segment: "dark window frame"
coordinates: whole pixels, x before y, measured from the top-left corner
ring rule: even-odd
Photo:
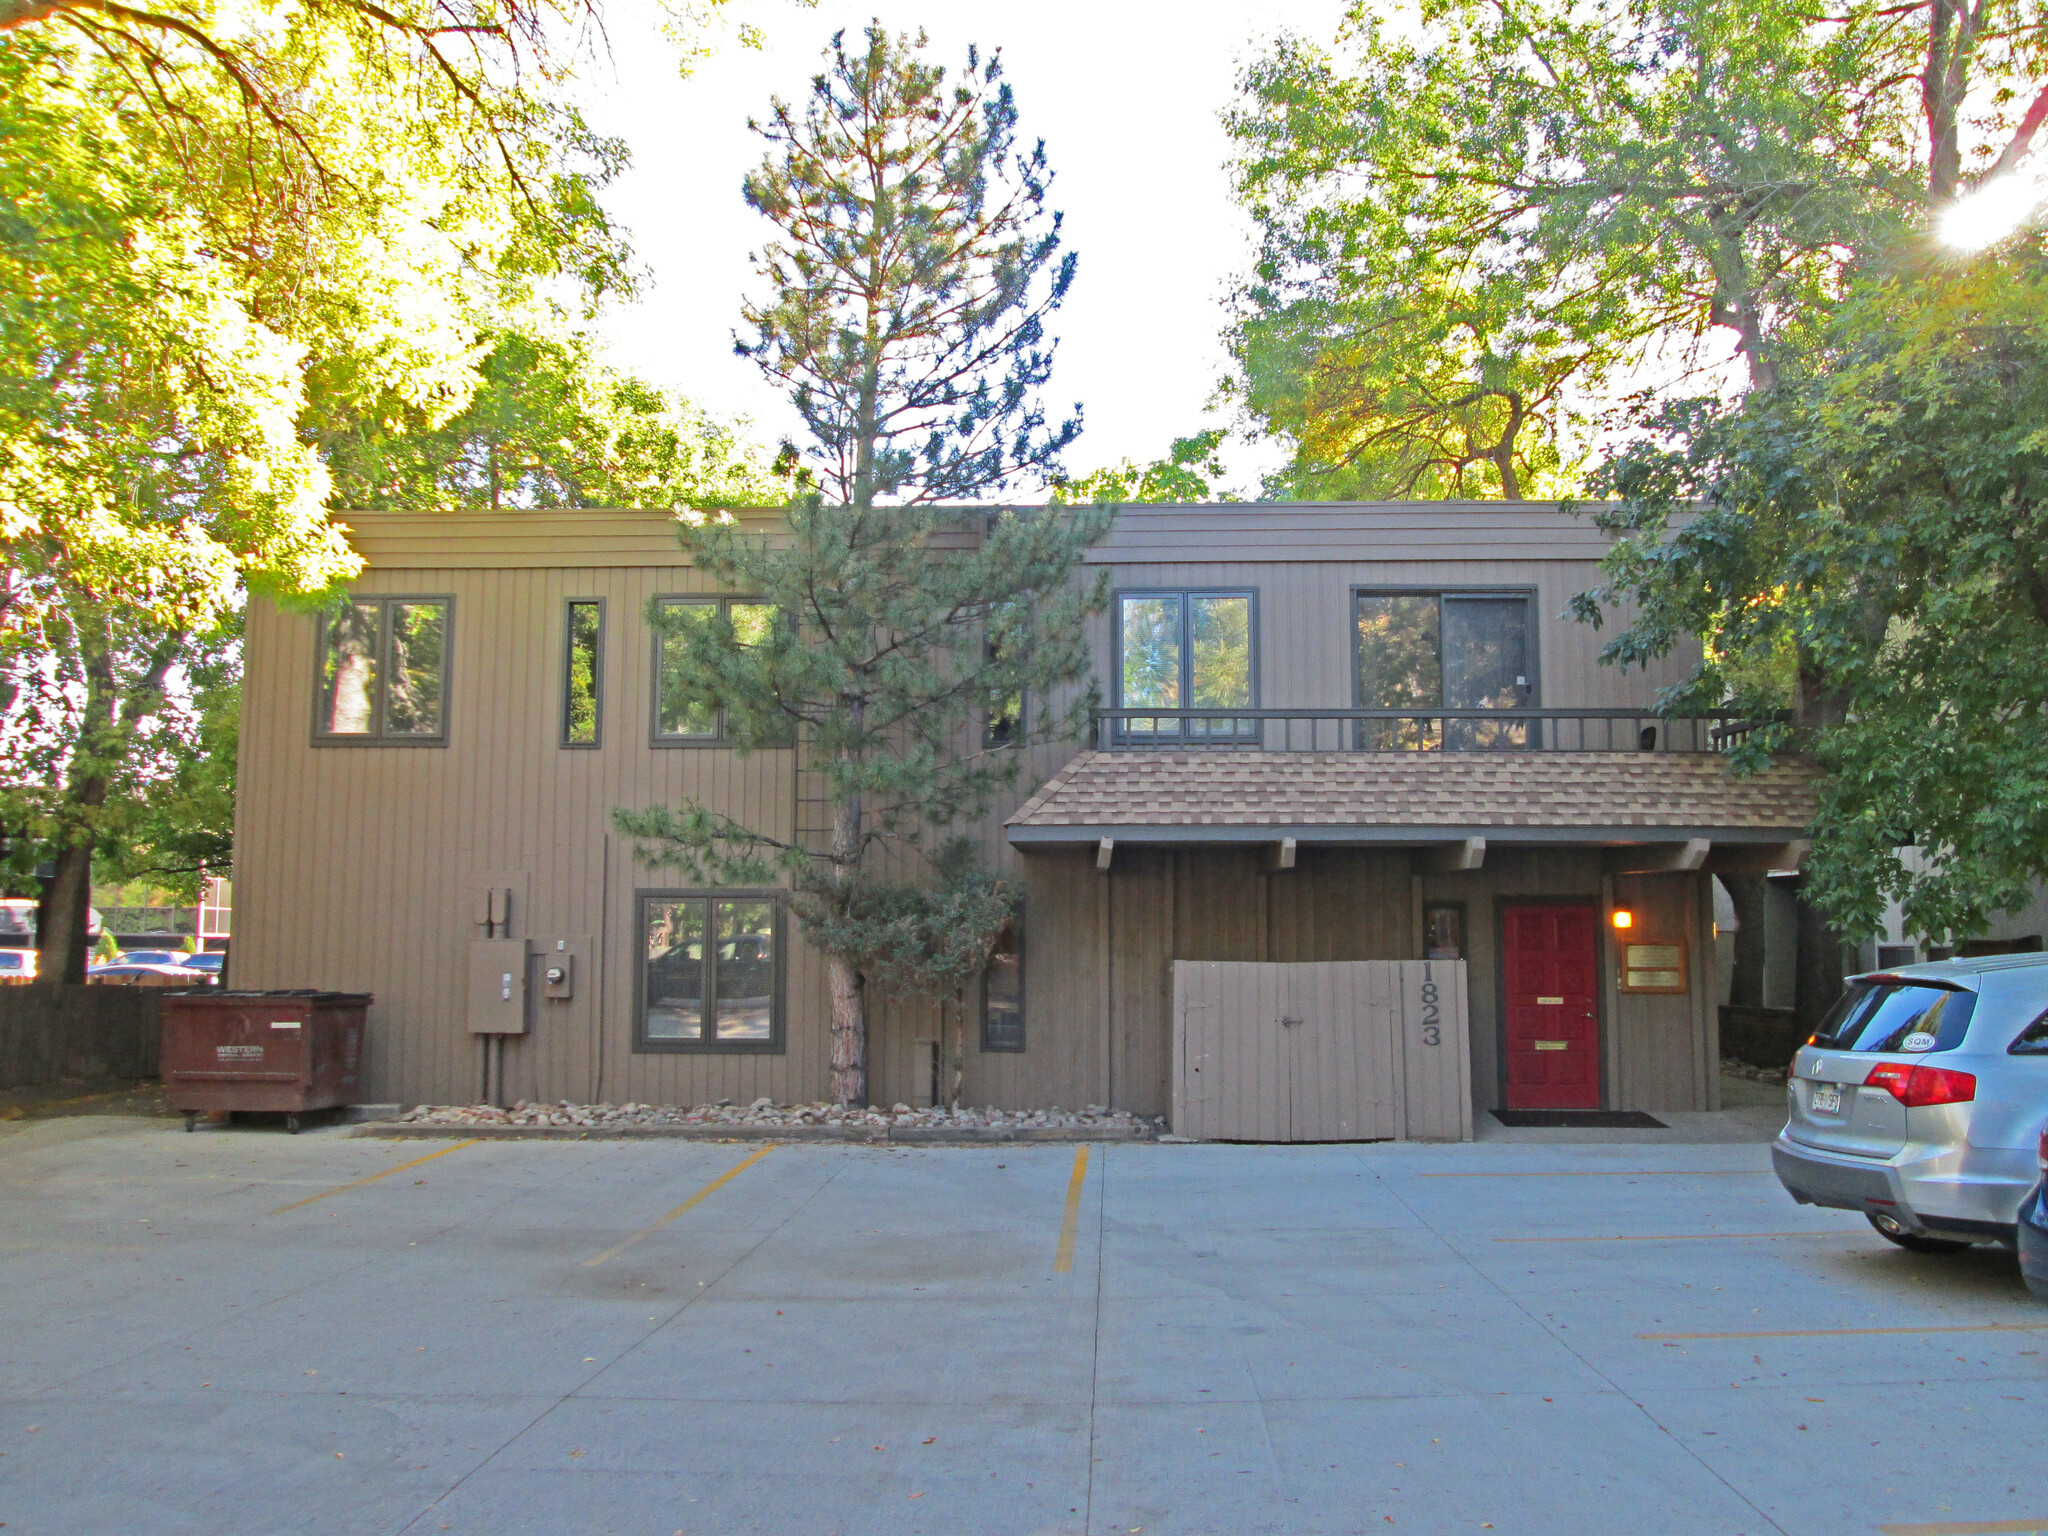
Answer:
[[[728,730],[727,713],[722,706],[714,711],[713,731],[709,734],[664,733],[661,729],[661,673],[664,657],[664,635],[657,627],[650,625],[649,705],[648,736],[650,746],[656,749],[731,749],[735,743]],[[732,606],[764,605],[765,599],[759,596],[715,593],[659,593],[649,600],[656,606],[687,605],[716,606],[729,617]]]
[[[1528,655],[1528,698],[1519,708],[1542,708],[1541,639],[1537,609],[1538,588],[1531,586],[1497,586],[1355,584],[1350,587],[1346,618],[1346,630],[1354,708],[1372,707],[1361,703],[1362,684],[1357,643],[1357,599],[1372,596],[1401,597],[1435,596],[1439,603],[1438,653],[1440,678],[1442,658],[1442,602],[1447,599],[1472,598],[1523,598],[1527,614]],[[1446,707],[1439,701],[1435,708]]]
[[[984,750],[994,750],[1021,745],[1028,731],[1029,689],[1020,688],[1016,694],[1017,706],[1014,718],[984,712],[982,743]],[[993,641],[985,642],[985,654],[992,662],[995,658],[996,649]],[[998,732],[998,722],[1010,720],[1010,729],[1006,732]]]
[[[605,698],[604,678],[608,613],[605,598],[599,597],[570,597],[563,600],[563,636],[560,703],[558,714],[559,746],[567,750],[595,750],[602,747],[604,734]],[[571,681],[574,653],[573,611],[580,606],[594,606],[597,611],[597,631],[592,666],[593,737],[588,741],[572,740],[570,733]]]
[[[1114,709],[1143,708],[1126,702],[1123,695],[1123,605],[1126,599],[1173,597],[1180,599],[1179,647],[1181,672],[1178,710],[1200,707],[1191,703],[1193,689],[1190,599],[1208,597],[1248,598],[1247,624],[1249,700],[1245,709],[1260,709],[1262,696],[1262,647],[1260,641],[1260,590],[1255,586],[1222,586],[1119,588],[1113,591],[1110,605],[1112,678]],[[1253,729],[1225,736],[1193,737],[1179,724],[1171,731],[1129,732],[1128,721],[1118,720],[1114,734],[1118,741],[1177,742],[1207,746],[1238,746],[1256,748],[1263,743],[1258,721],[1247,722]]]
[[[1438,639],[1439,699],[1434,708],[1443,709],[1443,605],[1446,599],[1522,598],[1525,608],[1525,633],[1528,637],[1526,660],[1528,684],[1526,698],[1517,708],[1542,708],[1541,641],[1537,610],[1538,589],[1533,586],[1482,586],[1375,584],[1355,584],[1350,587],[1346,617],[1346,638],[1352,687],[1352,708],[1368,708],[1362,697],[1363,680],[1358,645],[1358,602],[1361,597],[1435,597],[1438,601]],[[1542,727],[1532,722],[1527,745],[1512,750],[1526,750],[1537,745]],[[1367,739],[1370,722],[1360,722],[1358,734],[1361,747]],[[1432,706],[1419,706],[1419,713],[1427,713]]]
[[[992,1044],[989,1032],[988,988],[990,968],[984,967],[980,988],[980,1050],[987,1053],[1022,1054],[1028,1049],[1028,1020],[1026,998],[1025,950],[1026,944],[1023,916],[1021,910],[1006,931],[1012,938],[1016,963],[1016,1005],[1017,1023],[1016,1044]]]
[[[636,1054],[777,1055],[786,1054],[789,920],[787,890],[775,887],[743,888],[643,888],[634,890],[632,1052]],[[707,957],[703,985],[705,1012],[704,1040],[654,1039],[646,1033],[647,981],[646,931],[650,902],[700,901],[706,904]],[[710,1005],[716,997],[716,934],[710,920],[710,903],[722,900],[770,902],[774,949],[774,974],[768,1040],[717,1040]]]
[[[313,676],[311,745],[318,747],[447,747],[451,737],[453,662],[456,621],[454,594],[444,593],[416,593],[350,592],[342,601],[349,606],[375,602],[380,608],[376,687],[373,708],[373,731],[366,733],[335,733],[323,728],[327,712],[323,708],[324,666],[334,611],[324,611],[314,616]],[[443,610],[439,733],[386,733],[392,626],[389,611],[395,605],[437,603]]]
[[[1433,910],[1447,909],[1457,912],[1461,953],[1456,959],[1470,961],[1472,957],[1472,937],[1470,929],[1469,903],[1464,899],[1426,899],[1421,903],[1422,923],[1422,953],[1418,958],[1429,959],[1428,950],[1429,915]]]

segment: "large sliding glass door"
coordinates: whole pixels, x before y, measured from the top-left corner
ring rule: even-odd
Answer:
[[[1360,745],[1372,750],[1521,749],[1532,744],[1527,721],[1443,720],[1429,717],[1436,710],[1528,708],[1535,705],[1529,595],[1520,593],[1360,592],[1355,595],[1354,630],[1358,708],[1416,710],[1413,718],[1365,722],[1359,733]]]

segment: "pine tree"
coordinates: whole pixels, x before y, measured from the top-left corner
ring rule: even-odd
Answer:
[[[943,835],[986,813],[1018,776],[1022,746],[1079,735],[1095,702],[1084,624],[1107,603],[1106,580],[1076,581],[1082,553],[1108,530],[1109,509],[980,510],[959,505],[1056,476],[1079,415],[1050,427],[1036,395],[1049,376],[1054,346],[1044,326],[1069,289],[1075,265],[1044,202],[1050,178],[1043,147],[1015,149],[1016,107],[996,56],[971,52],[956,83],[923,56],[927,42],[868,28],[862,52],[835,35],[802,113],[777,100],[761,132],[771,151],[744,191],[781,233],[757,258],[771,295],[742,311],[754,334],[737,347],[789,390],[812,439],[802,451],[821,489],[788,509],[785,530],[759,536],[729,517],[698,516],[679,535],[697,568],[751,601],[745,612],[651,610],[675,661],[673,707],[721,710],[738,751],[795,747],[831,807],[831,834],[821,847],[745,824],[700,802],[614,813],[644,862],[673,865],[710,886],[787,881],[807,941],[826,955],[832,1000],[833,1095],[847,1105],[866,1101],[866,983],[879,974],[935,996],[957,991],[963,965],[984,962],[1015,900]],[[934,862],[919,851],[935,842],[954,851]]]

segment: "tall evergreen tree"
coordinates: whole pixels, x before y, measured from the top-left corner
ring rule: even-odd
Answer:
[[[679,532],[695,566],[779,617],[752,623],[705,610],[650,612],[674,658],[672,708],[722,710],[738,750],[795,746],[830,809],[830,829],[819,839],[746,824],[702,802],[615,813],[644,861],[675,865],[707,885],[788,881],[807,941],[826,955],[832,993],[832,1090],[842,1104],[866,1101],[866,982],[879,973],[943,994],[960,971],[959,931],[929,920],[933,912],[970,913],[984,959],[1010,904],[968,860],[921,858],[935,834],[985,813],[1018,775],[1022,745],[1078,735],[1093,704],[1084,622],[1107,602],[1106,582],[1074,580],[1083,551],[1106,531],[1112,512],[1099,508],[975,511],[958,504],[1055,475],[1079,416],[1051,426],[1037,398],[1054,356],[1044,323],[1068,292],[1076,259],[1062,252],[1043,145],[1016,148],[1016,107],[996,56],[971,51],[956,81],[924,57],[927,42],[870,28],[856,51],[836,34],[802,111],[778,101],[758,130],[771,146],[745,195],[780,230],[757,260],[770,292],[742,311],[753,332],[738,348],[789,389],[811,437],[803,450],[823,489],[788,509],[786,531],[760,536],[730,518],[698,517]]]

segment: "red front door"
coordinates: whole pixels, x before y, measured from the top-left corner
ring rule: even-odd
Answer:
[[[1512,1109],[1600,1109],[1601,1075],[1597,1012],[1597,909],[1591,905],[1532,904],[1507,906],[1503,912],[1506,1022],[1506,1107]]]

